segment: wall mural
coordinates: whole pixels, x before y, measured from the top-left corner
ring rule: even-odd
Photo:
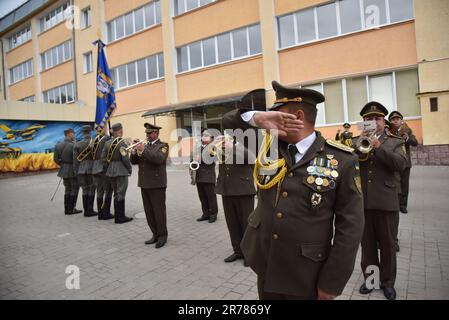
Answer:
[[[53,161],[53,152],[55,144],[64,139],[64,130],[69,127],[74,129],[76,133],[76,140],[81,140],[81,127],[86,124],[94,124],[83,122],[67,122],[45,121],[0,120],[0,173],[9,172],[21,172],[47,170],[56,169],[60,167]]]

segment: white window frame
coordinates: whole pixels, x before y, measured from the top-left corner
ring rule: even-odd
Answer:
[[[43,27],[43,31],[41,28],[40,33],[41,33],[51,29],[52,28],[68,18],[70,14],[70,10],[66,10],[71,7],[70,6],[68,1],[67,1],[62,4],[54,8],[39,18],[39,21],[43,21],[43,23],[40,22],[40,26]],[[61,20],[58,21],[58,14],[61,14],[60,17]]]
[[[83,74],[87,74],[93,72],[93,53],[94,52],[90,51],[83,54]],[[88,67],[88,63],[90,63],[90,70],[86,67]],[[88,58],[91,61],[87,62]]]
[[[13,85],[21,81],[31,77],[34,75],[34,70],[33,59],[31,58],[17,65],[16,65],[9,69],[9,85]]]
[[[91,26],[92,24],[91,12],[91,8],[92,7],[88,6],[81,11],[81,29],[83,30]],[[86,15],[87,13],[87,17],[86,19]]]

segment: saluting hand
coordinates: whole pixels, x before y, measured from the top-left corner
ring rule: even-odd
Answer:
[[[277,111],[271,111],[267,112],[256,112],[254,115],[254,121],[258,128],[269,130],[272,129],[277,129],[279,137],[287,136],[288,133],[297,133],[304,128],[303,121],[296,118],[296,116],[288,113]]]

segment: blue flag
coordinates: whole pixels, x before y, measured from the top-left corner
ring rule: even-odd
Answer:
[[[96,82],[96,93],[97,97],[96,102],[96,109],[95,124],[94,129],[99,135],[103,130],[116,107],[115,92],[110,72],[103,49],[105,45],[101,40],[98,40],[93,43],[98,45],[97,77]]]

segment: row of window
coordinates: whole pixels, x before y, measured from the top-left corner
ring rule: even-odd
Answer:
[[[17,82],[32,76],[33,74],[33,60],[31,59],[17,65],[10,69],[10,84],[13,84]]]
[[[199,7],[206,5],[212,2],[214,2],[217,0],[174,0],[175,14],[175,15],[179,15],[192,10]]]
[[[72,9],[68,2],[67,2],[62,5],[56,8],[48,13],[43,17],[40,20],[40,31],[43,32],[53,27],[54,26],[72,16]]]
[[[177,52],[178,72],[181,72],[208,66],[258,54],[261,52],[261,45],[260,24],[250,26],[238,29],[231,32],[224,33],[207,39],[202,40],[177,48]]]
[[[113,20],[107,24],[108,32],[108,41],[111,42],[117,40],[135,33],[139,31],[161,22],[161,10],[160,1],[156,0],[127,14],[121,16]]]
[[[49,49],[41,54],[41,70],[45,70],[60,64],[71,59],[72,59],[72,51],[71,47],[73,41],[69,40],[59,45]]]
[[[418,85],[418,75],[416,69],[413,69],[378,75],[361,76],[336,80],[317,84],[302,86],[304,88],[312,89],[321,92],[325,97],[325,102],[317,105],[318,111],[316,125],[327,125],[340,123],[362,121],[359,113],[362,107],[369,101],[377,101],[383,104],[389,111],[398,110],[407,117],[420,115],[420,108],[416,93],[419,92]]]
[[[49,90],[43,92],[43,102],[46,103],[52,103],[61,104],[73,102],[75,101],[74,86],[74,81],[70,83],[66,84],[59,87],[53,88]]]
[[[127,64],[119,66],[111,70],[112,79],[116,89],[127,87],[152,80],[158,79],[164,77],[164,61],[163,54],[161,53],[159,54],[153,55],[146,58],[131,62]]]
[[[20,100],[20,101],[27,102],[32,103],[30,102],[35,102],[35,97],[34,95],[32,96],[26,97]]]
[[[379,26],[392,23],[413,19],[413,0],[341,0],[335,2],[285,15],[278,18],[279,47],[283,48],[295,45],[332,37]]]
[[[12,49],[26,42],[32,38],[31,30],[31,26],[27,26],[9,37],[9,49]]]

